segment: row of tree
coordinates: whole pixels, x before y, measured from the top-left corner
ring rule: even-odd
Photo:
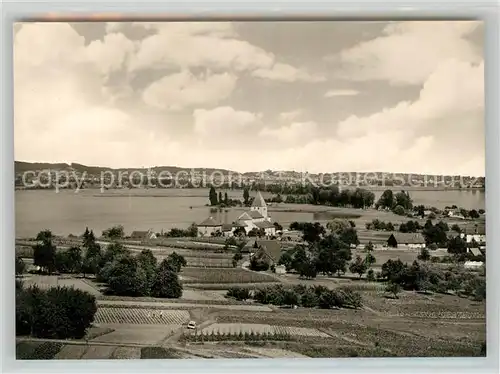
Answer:
[[[247,206],[251,205],[252,199],[250,196],[248,187],[244,188],[243,193],[243,201],[236,199],[230,199],[227,192],[225,192],[223,197],[221,190],[217,193],[213,185],[209,190],[209,202],[211,206],[226,206],[224,207],[240,206],[244,205]]]
[[[313,308],[318,307],[323,309],[340,308],[352,308],[356,309],[362,307],[362,299],[361,294],[348,287],[342,287],[337,289],[331,290],[323,286],[316,286],[296,285],[292,287],[287,287],[280,284],[269,286],[257,290],[252,294],[248,288],[235,287],[228,290],[226,296],[232,298],[243,301],[252,299],[262,304],[269,304],[279,306],[301,306],[307,308]]]
[[[96,241],[93,231],[87,229],[83,235],[83,249],[76,246],[64,251],[58,251],[52,240],[52,233],[47,230],[38,234],[37,239],[42,241],[34,246],[34,264],[50,274],[56,271],[63,273],[83,273],[84,277],[88,274],[94,274],[97,280],[106,284],[108,292],[116,295],[137,296],[149,296],[171,298],[179,298],[182,294],[182,286],[179,280],[178,275],[182,267],[186,265],[186,260],[174,252],[165,259],[158,265],[156,258],[150,250],[146,249],[136,256],[132,255],[131,251],[119,243],[114,242],[110,244],[103,250]]]
[[[366,208],[373,205],[375,198],[374,193],[368,190],[360,188],[352,189],[345,189],[339,190],[338,186],[327,187],[329,188],[312,187],[307,194],[301,195],[287,195],[284,201],[286,203],[291,203],[321,205],[340,207]],[[277,201],[279,196],[279,200],[282,200],[281,194],[272,198],[271,201]]]

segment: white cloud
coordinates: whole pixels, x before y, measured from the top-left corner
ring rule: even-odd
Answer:
[[[207,73],[205,76],[197,77],[188,71],[184,71],[180,73],[166,76],[159,80],[154,82],[144,90],[142,97],[145,103],[151,106],[164,109],[174,110],[180,110],[192,106],[198,106],[206,104],[215,104],[228,97],[235,88],[237,79],[235,75],[229,73],[217,74],[213,74]]]
[[[121,69],[124,65],[129,57],[135,51],[136,45],[130,40],[120,33],[106,34],[103,41],[97,40],[93,41],[85,48],[87,59],[95,63],[100,69],[102,73],[106,74]]]
[[[411,102],[401,102],[392,108],[388,108],[366,117],[351,116],[338,125],[338,135],[343,138],[367,134],[379,133],[383,131],[390,131],[405,130],[410,133],[429,123],[430,120],[439,120],[449,118],[453,120],[456,115],[477,111],[482,112],[484,105],[484,64],[472,65],[466,62],[452,61],[446,61],[429,76],[420,93],[418,100]],[[480,122],[478,131],[484,132],[484,124]],[[453,131],[453,123],[449,123],[450,131]],[[470,125],[477,127],[477,122]]]
[[[324,97],[328,98],[340,96],[355,96],[359,94],[359,91],[353,90],[328,90],[324,95]]]
[[[224,107],[218,107],[210,110],[202,109],[195,110],[193,114],[194,120],[194,128],[196,133],[202,136],[230,136],[248,128],[253,129],[253,125],[257,125],[260,121],[262,115],[244,111],[238,111],[231,107],[226,106]],[[220,141],[228,141],[231,139],[226,137],[227,138],[220,138]]]
[[[279,114],[280,119],[285,121],[294,120],[300,116],[301,116],[303,112],[301,109],[296,109],[298,110],[295,110],[287,112],[283,112]]]
[[[317,75],[313,75],[304,70],[296,68],[290,65],[282,63],[275,63],[272,67],[266,68],[260,68],[252,72],[252,75],[256,77],[279,81],[288,82],[302,81],[307,82],[321,82],[326,80],[325,76]]]
[[[278,128],[271,128],[265,127],[260,130],[259,136],[270,139],[279,141],[287,145],[291,146],[307,142],[307,141],[316,137],[317,125],[315,122],[310,121],[308,122],[295,122],[287,126],[282,126]]]
[[[274,59],[274,55],[245,41],[231,38],[222,37],[218,34],[200,34],[194,33],[187,27],[179,27],[175,32],[171,32],[171,27],[160,28],[156,34],[149,36],[142,40],[138,51],[128,67],[131,71],[150,68],[165,68],[178,67],[182,68],[197,67],[225,69],[231,69],[238,71],[272,66]]]
[[[422,84],[444,60],[455,59],[465,62],[476,63],[480,62],[482,58],[471,42],[465,38],[480,25],[481,21],[406,21],[398,23],[391,23],[384,30],[384,35],[371,40],[362,42],[341,52],[337,55],[328,58],[340,65],[339,76],[359,81],[370,80],[387,80],[394,84]]]

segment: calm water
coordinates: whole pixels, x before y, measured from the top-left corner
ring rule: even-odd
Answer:
[[[101,194],[99,190],[84,190],[77,193],[70,191],[15,191],[16,227],[16,236],[21,237],[33,236],[42,229],[51,229],[56,235],[81,234],[87,225],[99,234],[105,229],[117,224],[122,224],[128,233],[134,230],[143,230],[152,229],[157,232],[175,227],[183,228],[194,222],[200,222],[209,215],[218,215],[210,212],[209,208],[204,205],[208,203],[208,190],[200,189],[153,190],[111,191]],[[481,191],[411,191],[410,193],[415,203],[443,208],[453,204],[469,209],[485,209],[485,194]],[[307,221],[313,219],[313,213],[271,212],[272,218],[284,225],[294,221]],[[242,213],[242,209],[230,209],[226,217],[221,216],[221,220],[233,221]],[[229,197],[242,199],[242,191],[228,191]],[[376,191],[376,199],[380,196],[383,191]]]

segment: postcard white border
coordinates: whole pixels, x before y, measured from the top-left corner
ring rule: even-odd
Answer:
[[[499,34],[498,3],[494,1],[442,1],[438,4],[428,0],[414,1],[353,1],[349,2],[331,1],[276,1],[255,0],[246,2],[233,0],[217,1],[163,1],[131,2],[107,0],[96,3],[70,1],[58,2],[32,1],[2,2],[2,90],[1,162],[3,178],[0,187],[2,204],[0,234],[2,244],[1,261],[3,282],[1,323],[2,335],[2,372],[41,372],[52,373],[149,372],[250,373],[258,371],[275,373],[322,372],[378,372],[385,373],[418,372],[463,373],[499,372],[499,294],[497,288],[500,283],[500,273],[497,268],[500,262],[500,168],[499,85]],[[334,19],[458,19],[481,19],[485,21],[486,36],[485,65],[486,109],[486,234],[488,239],[487,284],[487,358],[376,358],[333,359],[189,360],[164,360],[38,361],[15,361],[14,324],[14,255],[15,239],[13,123],[12,22],[32,18],[49,12],[84,16],[109,13],[122,14],[124,19],[132,19],[138,15],[149,16],[163,15],[201,18],[206,17],[228,18],[242,16],[272,19],[291,17],[305,19],[329,18]]]

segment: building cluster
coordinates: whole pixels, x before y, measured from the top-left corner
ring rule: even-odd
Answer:
[[[239,232],[244,233],[247,235],[253,230],[263,232],[266,237],[270,237],[276,235],[276,226],[271,222],[271,218],[268,214],[268,207],[260,191],[258,191],[249,210],[241,214],[235,222],[231,223],[224,223],[217,220],[211,216],[207,218],[197,225],[198,231],[198,235],[202,237],[219,236],[233,236]]]

